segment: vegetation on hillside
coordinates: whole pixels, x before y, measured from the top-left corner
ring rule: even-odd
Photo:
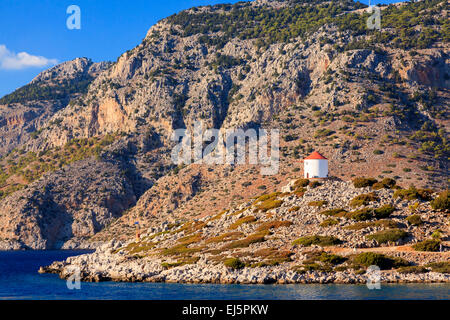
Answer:
[[[24,86],[5,96],[0,99],[0,104],[23,103],[23,102],[41,100],[56,100],[69,98],[71,94],[78,93],[86,93],[88,87],[92,80],[92,78],[81,80],[64,80],[52,85],[44,85],[37,83],[31,83]]]
[[[210,6],[206,12],[197,8],[180,12],[167,18],[169,23],[180,26],[182,36],[186,37],[198,34],[201,42],[221,48],[229,41],[234,38],[245,39],[256,39],[257,47],[266,47],[278,42],[285,42],[298,37],[304,38],[325,24],[336,24],[341,31],[349,31],[356,35],[369,34],[369,39],[350,44],[349,49],[363,45],[368,46],[378,43],[399,48],[426,48],[432,46],[435,42],[442,41],[448,42],[450,38],[450,24],[445,17],[438,18],[445,0],[428,0],[415,3],[411,2],[401,6],[389,5],[383,11],[382,32],[367,31],[366,23],[369,13],[348,13],[351,11],[366,7],[362,3],[345,0],[329,2],[301,0],[303,1],[289,1],[288,7],[276,8],[264,6],[253,6],[249,3],[241,2],[231,5],[220,5]],[[323,39],[324,42],[332,42],[332,39]],[[178,34],[178,30],[172,29],[173,33]]]
[[[25,152],[22,150],[14,150],[7,156],[0,159],[0,199],[5,197],[13,192],[38,179],[46,172],[54,171],[74,162],[93,156],[99,158],[101,151],[115,140],[115,135],[107,135],[102,138],[98,137],[78,139],[74,139],[69,142],[62,148],[57,148],[37,153],[31,151]],[[22,182],[14,182],[18,180]]]

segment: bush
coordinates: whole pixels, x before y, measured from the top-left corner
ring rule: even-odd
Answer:
[[[378,220],[380,221],[370,222],[359,222],[345,227],[345,229],[352,230],[360,230],[368,227],[372,227],[377,226],[385,228],[398,228],[398,224],[395,222],[391,220]]]
[[[359,188],[361,188],[371,186],[378,182],[377,181],[377,180],[373,178],[369,178],[359,177],[352,180],[354,187]]]
[[[310,180],[309,187],[311,188],[315,188],[321,185],[322,184],[318,181],[315,180],[311,181]]]
[[[246,223],[250,223],[256,221],[256,218],[253,216],[247,216],[239,219],[232,224],[230,225],[229,229],[234,230],[232,229],[236,229],[241,225]]]
[[[409,265],[408,262],[400,258],[387,257],[385,255],[372,252],[365,252],[357,255],[353,260],[356,264],[364,265],[362,266],[368,267],[372,265],[377,265],[380,269],[384,270],[388,269],[401,267]]]
[[[431,237],[434,239],[438,239],[438,240],[442,238],[442,234],[441,230],[436,230],[432,233]]]
[[[431,201],[431,206],[434,210],[445,211],[450,211],[450,194],[449,190],[448,190],[441,192],[437,198]]]
[[[373,193],[363,194],[359,195],[352,199],[350,203],[351,206],[356,207],[364,205],[368,205],[371,202],[377,201],[378,199],[378,197],[372,192]]]
[[[389,189],[393,188],[396,184],[396,180],[395,180],[391,178],[384,178],[383,180],[374,184],[373,184],[372,188],[376,190],[383,189],[381,188]]]
[[[450,262],[436,262],[428,264],[427,263],[426,267],[431,268],[433,272],[446,273],[450,273]]]
[[[297,196],[298,197],[302,197],[306,191],[306,189],[302,187],[301,187],[297,188],[297,189],[293,191],[293,194]]]
[[[274,193],[263,195],[256,199],[255,204],[256,210],[258,210],[264,212],[268,211],[268,210],[280,207],[283,202],[283,200],[276,200],[276,198],[282,193],[278,192],[274,192]]]
[[[246,238],[239,240],[237,240],[225,245],[222,249],[225,250],[238,248],[242,248],[250,246],[250,245],[255,243],[264,242],[265,240],[265,236],[269,234],[268,232],[256,232],[258,233],[251,234],[246,237]]]
[[[422,266],[404,266],[406,267],[401,267],[397,270],[398,272],[403,274],[412,273],[416,274],[421,273],[427,273],[429,270],[426,268]]]
[[[312,236],[308,236],[302,237],[294,241],[292,244],[295,245],[312,246],[310,245],[329,246],[334,245],[342,243],[343,242],[339,239],[335,237],[331,236],[325,236],[316,235]]]
[[[402,230],[398,229],[387,229],[389,230],[385,230],[369,235],[365,236],[369,240],[374,240],[381,244],[389,242],[396,242],[399,240],[406,238],[409,234],[406,232]]]
[[[327,252],[322,252],[319,258],[319,259],[321,262],[330,264],[335,265],[340,264],[346,261],[347,259],[347,258],[337,255],[333,254],[325,253]]]
[[[307,259],[302,263],[307,264],[313,264],[319,261],[326,264],[331,265],[337,265],[342,263],[346,261],[348,259],[347,258],[337,255],[328,253],[323,251],[319,252],[314,252],[310,253],[312,254],[308,254],[308,259]]]
[[[386,187],[387,187],[391,188],[395,186],[396,184],[396,180],[391,178],[385,178],[380,182]]]
[[[283,221],[279,220],[273,220],[275,221],[270,221],[262,223],[257,229],[257,231],[261,232],[262,231],[267,231],[271,229],[276,229],[282,227],[288,227],[293,224],[292,223],[291,221],[286,221],[288,220]]]
[[[330,218],[325,220],[318,226],[323,227],[329,227],[335,225],[339,223],[337,220]]]
[[[411,225],[415,226],[419,226],[419,225],[423,224],[423,222],[420,216],[416,214],[415,214],[406,218],[407,222]]]
[[[373,218],[373,211],[375,210],[368,208],[364,208],[351,213],[350,213],[349,217],[357,221],[362,221],[369,220]]]
[[[413,244],[413,249],[417,251],[436,252],[438,252],[440,247],[441,242],[438,240],[434,239],[430,239],[418,243],[414,245]]]
[[[395,210],[395,209],[396,208],[389,204],[388,204],[374,210],[375,217],[378,219],[381,219],[389,217]]]
[[[321,207],[329,203],[325,200],[320,200],[318,201],[312,201],[308,203],[308,206],[312,206]]]
[[[431,200],[431,196],[433,192],[432,190],[428,189],[418,189],[414,186],[412,186],[408,189],[400,189],[395,191],[394,194],[394,198],[400,197],[401,199],[406,200],[413,200],[418,199],[422,200],[427,201]]]
[[[384,153],[382,150],[376,149],[373,151],[373,154],[378,155],[380,155]]]
[[[293,186],[295,189],[301,187],[305,187],[309,185],[309,180],[307,179],[299,179],[295,181]]]
[[[277,208],[281,206],[283,202],[283,200],[267,200],[263,202],[256,206],[257,210],[259,210],[263,212],[265,212],[272,209]]]
[[[336,216],[338,215],[347,213],[347,211],[341,208],[338,208],[334,209],[326,210],[319,213],[328,216]]]
[[[236,270],[244,268],[245,264],[240,260],[237,258],[229,258],[224,261],[224,264],[225,266],[234,270]]]

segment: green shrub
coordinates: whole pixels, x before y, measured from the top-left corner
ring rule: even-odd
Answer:
[[[396,242],[399,240],[406,238],[409,234],[406,232],[402,230],[398,229],[387,229],[389,230],[385,230],[368,235],[365,237],[369,240],[374,240],[381,244],[389,242]]]
[[[321,207],[329,203],[327,202],[329,201],[324,200],[321,200],[317,201],[312,201],[308,203],[308,206],[312,206]]]
[[[406,267],[401,267],[397,270],[398,272],[403,274],[412,273],[416,274],[423,273],[427,273],[429,270],[426,268],[422,266],[404,266]]]
[[[325,236],[316,235],[312,236],[305,236],[298,239],[291,244],[296,245],[310,246],[312,245],[327,246],[336,245],[341,243],[343,242],[339,239],[335,237],[331,236]]]
[[[379,226],[385,228],[398,228],[398,224],[395,222],[391,220],[378,220],[380,221],[370,222],[359,222],[345,227],[345,229],[352,230],[360,230],[369,227]]]
[[[328,263],[333,265],[337,265],[342,263],[346,261],[347,259],[347,258],[337,255],[333,254],[325,253],[327,252],[322,252],[319,258],[320,261],[324,263]]]
[[[438,240],[442,238],[442,231],[440,230],[436,230],[432,233],[431,237],[434,239],[438,239]]]
[[[441,242],[438,240],[433,239],[429,239],[418,243],[412,246],[414,250],[419,251],[434,252],[438,252],[440,247]]]
[[[239,248],[247,247],[255,243],[264,242],[265,240],[265,236],[269,234],[268,232],[256,232],[256,233],[248,235],[246,238],[239,240],[234,241],[225,245],[222,249],[225,250]]]
[[[441,192],[437,198],[431,201],[431,206],[434,210],[445,211],[450,211],[450,194],[449,190],[448,190]]]
[[[426,267],[431,268],[433,272],[446,273],[450,273],[450,262],[433,262],[435,263],[430,263],[426,265]]]
[[[373,154],[378,155],[380,155],[384,153],[382,150],[376,149],[373,151]]]
[[[337,255],[328,253],[323,251],[319,252],[315,251],[317,252],[308,253],[307,255],[307,259],[303,261],[303,264],[313,264],[317,262],[321,262],[330,265],[337,265],[342,263],[346,261],[348,259],[347,258]]]
[[[371,252],[365,252],[357,255],[353,260],[355,263],[367,267],[374,265],[378,266],[380,269],[384,270],[401,267],[409,265],[407,261],[400,258],[388,257],[382,254]]]
[[[298,197],[302,197],[307,190],[305,188],[301,187],[298,188],[293,191],[293,194],[297,196]]]
[[[327,219],[322,222],[321,222],[319,226],[322,227],[329,227],[335,225],[339,223],[339,221],[331,218],[330,218],[328,219]]]
[[[372,187],[374,190],[378,190],[384,188],[384,185],[380,182],[378,182],[374,184],[373,183]]]
[[[294,188],[295,189],[301,187],[306,187],[308,186],[310,181],[308,180],[310,179],[299,179],[295,181],[293,186]]]
[[[322,184],[318,181],[314,180],[309,182],[309,187],[311,188],[315,188],[321,185]]]
[[[384,178],[383,180],[372,185],[372,188],[375,190],[382,189],[382,188],[386,189],[390,189],[394,187],[396,184],[396,180],[395,180],[391,178]]]
[[[274,192],[274,193],[263,195],[257,198],[255,202],[256,211],[257,210],[264,212],[275,208],[280,207],[283,202],[283,200],[276,200],[276,198],[282,193],[278,192]]]
[[[378,197],[372,192],[373,193],[363,194],[359,195],[354,198],[350,201],[350,205],[354,207],[362,206],[363,205],[367,205],[371,202],[378,201]]]
[[[336,216],[341,214],[345,214],[347,211],[341,208],[338,208],[334,209],[326,210],[319,213],[328,216]]]
[[[381,219],[389,217],[395,210],[395,209],[396,208],[389,204],[388,204],[374,210],[375,217],[378,219]]]
[[[236,258],[229,258],[224,261],[224,265],[227,267],[232,269],[235,270],[241,269],[245,267],[245,265],[240,259]]]
[[[231,230],[236,229],[243,224],[248,223],[250,223],[256,221],[256,218],[253,216],[246,216],[237,220],[232,224],[230,225],[229,229]]]
[[[385,178],[380,182],[386,187],[387,187],[391,188],[395,186],[396,184],[396,180],[391,178]]]
[[[371,186],[378,182],[377,181],[377,180],[373,178],[369,178],[359,177],[352,180],[354,187],[359,188],[361,188]]]
[[[370,208],[364,208],[353,212],[349,214],[350,218],[357,221],[362,221],[369,220],[373,218],[373,212],[374,210]]]
[[[423,224],[423,222],[420,216],[416,214],[415,214],[406,218],[407,222],[411,225],[415,226],[419,226],[419,225]]]
[[[291,207],[288,211],[289,212],[295,212],[299,210],[300,208],[300,206],[293,206],[295,207]]]
[[[406,200],[413,200],[417,199],[427,201],[431,200],[431,196],[433,192],[432,190],[428,189],[418,189],[414,186],[412,186],[408,189],[400,189],[395,191],[394,194],[394,198],[400,197],[401,199]]]

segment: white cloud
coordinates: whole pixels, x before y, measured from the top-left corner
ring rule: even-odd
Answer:
[[[20,52],[16,54],[8,49],[4,44],[0,44],[0,69],[18,70],[30,67],[42,67],[56,64],[58,61],[55,59],[49,59],[42,56],[37,56],[31,55],[26,52]]]

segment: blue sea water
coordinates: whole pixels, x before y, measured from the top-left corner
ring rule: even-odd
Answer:
[[[440,299],[450,300],[450,284],[400,284],[382,285],[381,290],[370,290],[364,285],[317,285],[307,284],[285,285],[228,285],[206,284],[176,284],[154,283],[117,283],[113,282],[91,283],[81,282],[81,289],[69,290],[66,285],[66,281],[53,274],[38,274],[37,271],[40,266],[47,265],[56,260],[62,260],[70,256],[81,254],[86,251],[63,251],[0,251],[0,299],[43,299],[47,300],[60,299],[146,299],[157,300],[188,299],[196,300],[207,299],[259,299],[282,300],[337,299]]]

